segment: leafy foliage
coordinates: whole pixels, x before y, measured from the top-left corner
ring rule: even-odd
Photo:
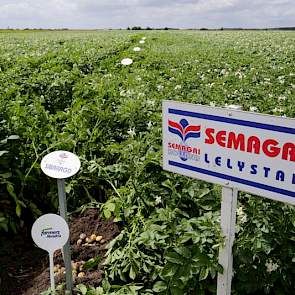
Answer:
[[[80,157],[82,163],[81,172],[67,182],[66,188],[69,208],[73,210],[88,203],[98,205],[104,218],[114,217],[122,229],[120,235],[108,245],[108,252],[104,261],[105,278],[100,287],[77,285],[77,293],[86,295],[99,294],[117,295],[128,294],[215,294],[217,272],[222,270],[218,262],[218,250],[223,241],[219,229],[220,201],[220,187],[165,172],[161,167],[161,99],[171,99],[220,106],[228,104],[241,104],[244,110],[295,117],[294,90],[294,32],[146,32],[147,41],[140,52],[135,53],[132,49],[144,33],[120,31],[106,32],[54,32],[1,34],[0,61],[0,189],[1,198],[0,230],[17,232],[23,221],[57,209],[56,183],[40,173],[40,161],[46,153],[59,149],[71,150]],[[292,294],[294,287],[294,256],[295,212],[293,207],[244,194],[240,195],[239,202],[237,232],[234,248],[234,269],[233,294]],[[123,67],[119,61],[128,56],[135,61],[130,67]],[[99,261],[94,259],[88,267],[95,267]]]

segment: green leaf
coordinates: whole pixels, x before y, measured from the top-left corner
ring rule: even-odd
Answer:
[[[204,280],[208,277],[209,272],[209,268],[202,268],[199,276],[199,281]]]
[[[113,221],[116,223],[117,222],[123,221],[122,220],[122,218],[120,217],[115,217]]]
[[[4,229],[7,233],[8,231],[8,222],[7,218],[3,217],[0,217],[0,230],[1,228]]]
[[[178,270],[178,271],[175,276],[176,277],[180,280],[178,281],[180,281],[185,284],[192,276],[192,272],[191,265],[189,264],[188,264],[181,266]],[[178,286],[179,288],[179,285]]]
[[[135,279],[136,275],[135,271],[132,265],[130,268],[129,275],[129,276],[133,281]]]
[[[107,202],[106,207],[110,212],[113,212],[115,210],[116,206],[114,203],[108,203]]]
[[[167,288],[167,286],[165,282],[161,281],[157,281],[154,285],[153,287],[153,291],[157,293],[159,293],[165,291]]]
[[[182,265],[183,263],[183,258],[178,254],[174,252],[168,252],[165,256],[166,260],[173,263],[180,264]]]
[[[14,191],[14,187],[13,186],[11,183],[8,183],[6,187],[9,194],[12,196],[16,203],[17,203],[17,197]]]
[[[172,287],[171,290],[171,295],[183,295],[184,294],[184,290],[181,289],[176,287]]]
[[[86,295],[87,291],[87,287],[83,284],[80,284],[76,286],[77,290],[81,292],[83,294],[81,295]]]
[[[19,202],[16,207],[16,214],[19,218],[21,214],[21,206]]]
[[[0,177],[5,178],[3,179],[10,178],[12,175],[12,173],[8,172],[7,173],[1,174],[0,173]]]
[[[112,215],[110,211],[108,210],[103,210],[103,213],[106,219],[112,218],[111,217]]]
[[[195,264],[201,266],[206,266],[210,264],[210,258],[206,255],[202,253],[196,253],[198,254],[194,256],[192,260],[197,263]]]
[[[5,150],[1,151],[0,152],[0,157],[5,154],[10,152],[7,151]]]
[[[207,189],[200,190],[198,197],[201,198],[208,194],[209,192],[210,194],[210,189],[206,188]]]
[[[173,249],[175,250],[175,251],[182,256],[188,259],[189,258],[191,257],[191,251],[186,247],[178,247]]]
[[[83,270],[88,270],[95,267],[101,262],[101,258],[100,256],[96,256],[96,257],[90,259],[86,262],[83,265]]]
[[[167,263],[162,270],[161,274],[161,278],[165,279],[165,280],[169,278],[174,276],[174,275],[177,271],[179,266],[175,264],[171,263]]]
[[[188,193],[191,198],[193,198],[195,193],[194,190],[194,189],[191,185],[188,189]]]
[[[21,138],[17,135],[10,135],[7,139],[11,140],[15,140]]]
[[[91,287],[91,291],[90,289],[87,293],[87,295],[101,295],[106,294],[103,289],[102,287],[98,287],[94,289],[95,288]]]
[[[111,286],[108,280],[106,279],[105,278],[102,282],[102,286],[104,291],[108,292],[110,290]]]
[[[48,289],[40,293],[42,294],[39,295],[51,295],[52,293],[52,291],[50,287]]]
[[[218,273],[223,274],[224,273],[224,269],[222,265],[220,263],[219,265],[218,263],[217,268]]]

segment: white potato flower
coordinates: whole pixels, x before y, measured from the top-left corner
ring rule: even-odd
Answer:
[[[259,109],[255,106],[252,106],[248,109],[252,112],[255,112]]]
[[[155,200],[155,204],[157,205],[161,203],[162,201],[161,197],[159,196],[157,196]]]
[[[129,130],[127,132],[129,136],[133,138],[136,134],[134,126],[133,128],[129,128]]]
[[[248,218],[247,220],[247,215],[244,211],[242,206],[240,206],[237,210],[237,215],[238,219],[242,224],[247,222]]]
[[[152,122],[150,120],[147,125],[147,129],[150,130],[152,126]]]
[[[157,85],[157,89],[158,91],[162,91],[164,88],[164,86],[162,85]]]
[[[279,268],[279,265],[278,264],[273,262],[272,259],[269,259],[265,264],[266,268],[268,273],[275,271]]]

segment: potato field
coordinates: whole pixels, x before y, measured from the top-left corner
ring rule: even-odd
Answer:
[[[17,236],[29,235],[32,224],[36,218],[45,213],[58,213],[57,183],[40,170],[40,162],[45,155],[56,150],[65,150],[75,153],[81,160],[81,170],[66,182],[68,208],[73,224],[79,214],[90,220],[95,212],[102,228],[114,231],[107,235],[94,226],[88,234],[102,237],[104,243],[82,259],[80,255],[85,249],[76,238],[71,241],[75,258],[73,263],[86,263],[82,275],[77,271],[74,276],[75,294],[90,295],[146,295],[150,294],[169,295],[201,295],[216,294],[217,273],[223,271],[218,262],[218,251],[224,240],[220,228],[220,210],[221,188],[213,184],[170,173],[162,169],[162,100],[173,100],[213,106],[240,105],[247,111],[295,118],[295,31],[156,31],[96,30],[85,31],[0,31],[0,234],[13,240]],[[234,274],[231,294],[265,294],[288,295],[295,294],[295,206],[240,192],[238,199],[237,222],[234,246]],[[36,292],[18,294],[50,294],[49,284]],[[61,278],[57,288],[62,291],[64,284]],[[0,272],[2,278],[8,272],[4,267]],[[46,258],[42,271],[48,267]],[[92,279],[94,273],[99,271],[99,275]]]

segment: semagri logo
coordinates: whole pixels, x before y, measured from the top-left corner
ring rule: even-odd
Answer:
[[[197,160],[200,158],[196,155],[200,155],[200,149],[196,147],[187,146],[186,141],[190,138],[199,138],[201,134],[200,129],[201,131],[201,125],[190,125],[186,119],[182,119],[178,122],[180,123],[168,120],[168,128],[169,132],[175,134],[181,139],[181,143],[168,143],[169,153],[179,156],[181,160],[185,161],[188,159]]]
[[[201,137],[200,136],[200,132],[201,126],[199,125],[200,126],[189,125],[188,121],[185,119],[181,119],[179,123],[168,120],[168,126],[169,124],[168,130],[172,133],[177,134],[181,139],[184,143],[188,138],[192,137],[197,138]]]

